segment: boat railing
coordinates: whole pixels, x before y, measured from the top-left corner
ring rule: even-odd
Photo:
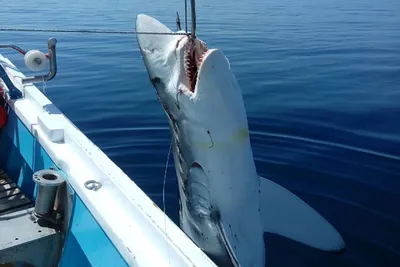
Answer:
[[[30,70],[35,71],[40,71],[44,69],[46,65],[48,59],[49,61],[49,73],[42,75],[38,75],[27,77],[22,78],[21,84],[24,84],[49,81],[55,77],[57,72],[56,49],[56,45],[57,41],[55,37],[48,38],[48,54],[45,54],[37,50],[31,50],[27,52],[23,49],[15,45],[5,44],[4,45],[0,44],[0,48],[9,48],[15,50],[24,55],[25,64]]]

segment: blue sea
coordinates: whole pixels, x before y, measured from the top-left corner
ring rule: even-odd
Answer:
[[[259,174],[285,186],[306,201],[332,223],[342,233],[348,249],[342,254],[332,254],[318,251],[278,236],[265,234],[268,266],[310,266],[400,267],[400,2],[396,0],[269,0],[227,1],[197,0],[198,37],[207,43],[208,47],[221,49],[229,59],[243,92],[249,123],[252,145]],[[53,36],[58,39],[58,74],[54,81],[38,85],[55,104],[96,144],[115,162],[161,207],[164,171],[170,142],[168,123],[149,81],[134,35],[109,35],[58,33],[22,33],[0,32],[1,43],[14,43],[26,49],[46,49],[47,38]],[[175,30],[175,15],[178,10],[183,21],[184,1],[104,0],[93,1],[85,0],[54,1],[46,0],[1,1],[0,27],[135,30],[135,16],[140,13],[150,14]],[[169,160],[166,186],[166,212],[178,224],[178,194],[173,159]],[[4,53],[24,71],[22,56],[12,52]]]

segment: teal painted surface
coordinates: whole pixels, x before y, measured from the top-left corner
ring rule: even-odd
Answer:
[[[70,231],[64,252],[66,254],[61,262],[60,267],[84,266],[109,267],[124,267],[129,265],[124,260],[105,233],[91,214],[80,198],[76,195],[74,203],[74,210],[72,220],[70,226]],[[74,255],[79,255],[76,257],[82,257],[80,251],[84,251],[86,260],[81,259],[82,261],[77,265],[76,260],[67,254]]]
[[[74,195],[74,204],[71,219],[70,228],[67,234],[65,245],[59,266],[63,267],[110,266],[116,267],[123,266],[128,266],[121,256],[118,251],[78,196]],[[0,134],[0,167],[6,170],[9,175],[22,189],[26,195],[32,198],[35,192],[35,185],[32,179],[32,174],[39,170],[55,167],[55,164],[34,137],[18,118],[16,114],[11,110],[9,114],[9,119],[5,128],[1,129]]]
[[[88,267],[92,266],[88,260],[86,256],[82,251],[82,249],[79,244],[74,235],[70,234],[67,238],[63,253],[63,256],[60,263],[59,262],[59,267],[72,267],[76,266],[83,267]]]
[[[34,199],[34,191],[35,185],[32,179],[32,174],[38,170],[47,169],[54,166],[54,164],[48,155],[19,119],[15,113],[10,109],[8,122],[6,126],[2,131],[2,136],[0,140],[0,148],[2,152],[3,145],[6,149],[1,154],[5,155],[0,163],[2,167],[6,170],[10,177],[13,179],[29,198]]]

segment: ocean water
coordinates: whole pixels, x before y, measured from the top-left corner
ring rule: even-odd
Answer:
[[[400,267],[400,2],[396,0],[335,0],[275,0],[223,1],[197,0],[198,37],[212,47],[221,49],[229,59],[243,92],[249,123],[252,145],[259,174],[284,186],[300,196],[332,223],[342,233],[348,249],[342,254],[324,253],[274,235],[265,235],[268,266],[315,266]],[[52,33],[20,33],[0,32],[1,43],[14,43],[26,49],[45,49],[48,36],[55,36],[58,40],[58,63],[59,71],[54,81],[37,85],[45,90],[47,96],[96,144],[115,162],[161,207],[164,169],[170,142],[168,124],[150,83],[139,52],[135,36]],[[133,30],[137,13],[147,13],[175,29],[175,12],[180,11],[183,20],[183,1],[105,0],[21,1],[0,1],[2,10],[0,21],[1,27],[80,29],[95,28],[118,30]],[[169,162],[166,186],[166,209],[169,216],[178,224],[178,192],[172,158]],[[22,57],[12,52],[4,53],[24,70]]]

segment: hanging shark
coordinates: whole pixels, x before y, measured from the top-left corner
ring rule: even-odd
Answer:
[[[220,50],[207,48],[206,44],[199,39],[184,35],[147,35],[138,34],[137,39],[144,63],[159,100],[168,119],[171,131],[174,159],[180,197],[180,228],[219,266],[265,267],[265,253],[264,232],[274,233],[323,251],[341,252],[346,245],[338,231],[311,207],[288,190],[270,180],[258,176],[251,148],[247,118],[241,90],[226,58]],[[171,29],[150,16],[139,14],[136,21],[136,32],[173,33]]]

